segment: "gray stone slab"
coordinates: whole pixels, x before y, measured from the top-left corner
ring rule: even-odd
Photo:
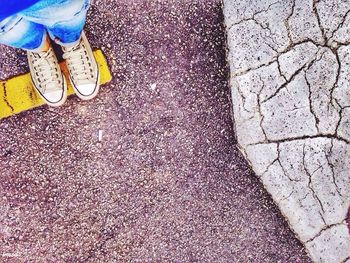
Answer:
[[[349,261],[350,253],[350,234],[346,219],[350,203],[350,65],[350,1],[304,1],[300,0],[278,1],[241,1],[225,0],[224,5],[225,20],[228,32],[229,59],[231,75],[230,80],[237,136],[240,148],[288,221],[291,227],[308,250],[311,257],[315,262],[336,263]]]

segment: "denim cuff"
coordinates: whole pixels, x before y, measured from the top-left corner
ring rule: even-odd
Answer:
[[[0,35],[8,32],[18,24],[23,18],[17,15],[16,15],[3,19],[5,20],[0,21]]]

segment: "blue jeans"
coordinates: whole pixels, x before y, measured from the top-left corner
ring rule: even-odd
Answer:
[[[0,44],[3,44],[14,47],[33,51],[40,50],[45,44],[48,35],[57,43],[64,46],[68,46],[73,44],[79,39],[85,23],[87,10],[89,6],[89,0],[42,0],[29,8],[3,20],[0,23]]]

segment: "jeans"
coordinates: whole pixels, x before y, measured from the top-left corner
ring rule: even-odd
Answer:
[[[41,0],[29,8],[5,19],[0,22],[0,44],[1,44],[32,51],[40,50],[45,44],[48,35],[52,39],[57,43],[64,46],[68,46],[73,44],[78,41],[82,32],[85,23],[87,10],[89,6],[89,0]]]

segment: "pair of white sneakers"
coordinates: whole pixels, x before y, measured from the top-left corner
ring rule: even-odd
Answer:
[[[55,54],[51,46],[47,51],[35,53],[37,52],[27,52],[32,82],[34,87],[41,98],[49,105],[55,107],[61,106],[65,103],[67,96],[67,82],[61,70]],[[99,90],[99,79],[100,81],[99,69],[88,40],[83,31],[81,38],[74,46],[68,47],[62,47],[63,55],[63,59],[65,59],[69,75],[70,81],[77,96],[83,100],[89,100],[95,97]]]

